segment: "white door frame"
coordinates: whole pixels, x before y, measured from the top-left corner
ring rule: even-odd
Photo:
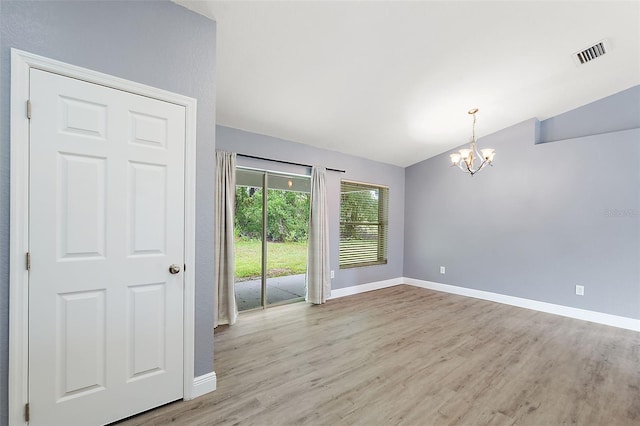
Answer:
[[[11,48],[11,109],[10,123],[11,127],[10,144],[11,155],[10,172],[11,179],[10,210],[9,359],[9,424],[14,425],[26,424],[24,413],[25,405],[28,401],[28,314],[29,310],[28,275],[26,268],[26,254],[29,250],[29,121],[27,115],[27,101],[29,97],[29,69],[34,68],[183,106],[186,111],[185,144],[185,237],[184,303],[183,364],[184,369],[183,398],[188,400],[202,393],[194,389],[194,370],[195,262],[195,221],[196,111],[197,103],[195,99],[50,59]]]

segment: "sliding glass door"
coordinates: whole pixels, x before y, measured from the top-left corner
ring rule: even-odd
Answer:
[[[306,270],[309,213],[310,205],[310,177],[289,175],[269,172],[238,168],[237,173],[235,230],[236,234],[236,296],[239,311],[302,300],[305,293],[304,275]]]
[[[235,224],[235,287],[237,304],[240,311],[263,306],[262,295],[262,287],[263,251],[262,246],[264,222],[263,207],[264,196],[263,198],[264,175],[258,172],[236,169],[236,186]]]

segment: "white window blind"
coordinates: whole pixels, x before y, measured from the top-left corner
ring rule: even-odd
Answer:
[[[383,186],[343,180],[341,184],[340,229],[339,263],[340,269],[387,263],[388,205],[388,188]]]

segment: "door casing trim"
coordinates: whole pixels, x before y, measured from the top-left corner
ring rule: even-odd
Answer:
[[[12,425],[25,425],[24,408],[28,400],[28,315],[29,309],[28,286],[28,272],[25,265],[26,254],[29,250],[29,126],[26,103],[29,98],[29,70],[33,68],[183,106],[186,112],[185,133],[185,233],[184,251],[185,261],[183,297],[183,400],[195,398],[194,378],[195,278],[195,213],[196,127],[197,103],[196,99],[36,55],[16,49],[11,49],[10,172],[11,181],[10,188],[9,335],[9,415],[8,422]]]

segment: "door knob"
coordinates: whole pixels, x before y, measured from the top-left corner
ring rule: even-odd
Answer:
[[[169,272],[172,274],[178,274],[181,270],[180,266],[175,264],[171,264],[169,268]]]

